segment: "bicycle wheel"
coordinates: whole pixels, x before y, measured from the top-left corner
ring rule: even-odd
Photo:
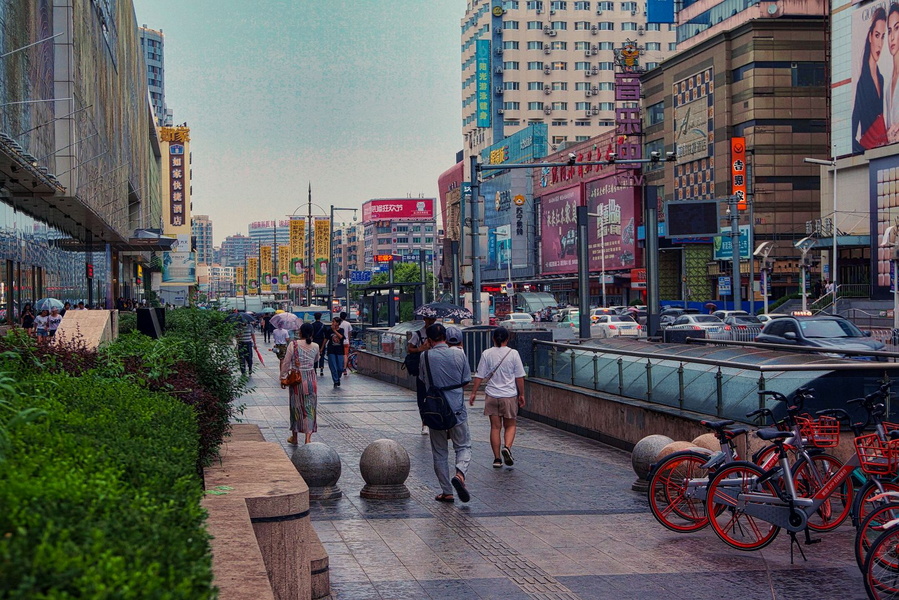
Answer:
[[[881,492],[873,480],[868,480],[859,491],[857,497],[854,502],[853,515],[853,520],[858,528],[869,513],[875,508],[891,502],[890,498],[883,499],[872,503],[871,498]],[[879,481],[884,491],[894,491],[899,492],[899,484],[885,481]]]
[[[842,462],[834,456],[827,454],[819,454],[810,457],[811,464],[804,458],[800,459],[792,468],[795,483],[798,496],[810,498],[842,468]],[[852,486],[848,480],[837,486],[818,508],[815,512],[808,516],[808,527],[815,531],[828,531],[836,528],[847,518],[852,509],[853,491]]]
[[[351,370],[355,371],[358,370],[358,358],[355,352],[349,355],[348,366]]]
[[[863,574],[864,584],[869,597],[877,600],[882,599],[899,598],[899,527],[895,527],[882,533],[873,543],[866,559]]]
[[[652,514],[661,524],[672,531],[684,533],[700,530],[709,523],[705,511],[705,489],[708,482],[708,472],[701,466],[707,462],[709,457],[697,452],[687,451],[672,454],[657,464],[649,481],[648,496]],[[702,480],[701,486],[696,484]]]
[[[712,477],[707,490],[707,514],[715,516],[709,520],[711,527],[724,542],[737,549],[747,551],[760,549],[771,543],[776,537],[780,528],[757,517],[746,513],[742,494],[749,493],[769,495],[774,499],[778,498],[770,480],[758,484],[758,479],[764,475],[764,471],[752,463],[740,461],[725,466]]]
[[[856,560],[860,569],[864,571],[865,565],[865,560],[870,549],[877,537],[884,532],[883,525],[888,522],[899,517],[899,502],[892,502],[877,507],[870,511],[862,522],[857,531],[854,546]]]

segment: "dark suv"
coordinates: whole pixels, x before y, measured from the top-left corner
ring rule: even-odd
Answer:
[[[876,351],[884,349],[884,344],[870,337],[870,332],[862,332],[850,321],[842,317],[827,315],[791,315],[769,321],[755,338],[757,342],[771,343],[820,348],[834,349],[834,354],[839,356],[841,350]]]

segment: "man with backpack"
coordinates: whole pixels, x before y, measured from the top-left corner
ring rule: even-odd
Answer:
[[[428,317],[423,317],[424,325],[420,330],[413,333],[407,345],[407,357],[404,362],[409,375],[416,377],[416,391],[419,404],[423,401],[426,393],[426,387],[419,377],[420,369],[420,355],[431,347],[426,331],[428,327],[436,323],[436,318]],[[428,430],[426,425],[422,423],[421,431],[421,435],[428,435]]]
[[[323,368],[325,360],[325,350],[326,346],[324,342],[326,335],[326,328],[324,324],[321,320],[322,314],[321,312],[314,312],[314,320],[312,324],[313,330],[312,337],[312,341],[318,345],[320,349],[320,353],[318,358],[313,364],[313,372],[317,367],[320,376],[324,376]]]

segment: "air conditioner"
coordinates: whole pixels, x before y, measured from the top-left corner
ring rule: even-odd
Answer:
[[[631,15],[634,16],[636,16],[637,12],[636,8],[631,10]]]
[[[592,96],[593,92],[589,88],[585,90],[585,96],[589,97]]]
[[[544,50],[544,54],[549,55],[551,52],[551,48],[547,47],[545,47]]]
[[[594,95],[597,95],[599,90],[598,87],[594,86],[593,88],[592,86],[592,91]]]
[[[585,118],[590,118],[592,114],[590,110],[587,110],[585,114]]]
[[[543,27],[543,31],[546,33],[548,33],[553,30],[552,29],[551,26],[548,25]]]
[[[504,114],[505,110],[503,109],[499,109],[498,108],[497,113],[501,115]]]
[[[598,30],[595,26],[591,28],[591,33],[592,35],[596,35],[598,34]]]
[[[643,26],[638,26],[638,35],[644,35],[644,32],[645,30]]]
[[[591,112],[592,112],[593,115],[597,115],[599,113],[599,109],[596,107],[594,107]]]
[[[555,9],[551,9],[549,13],[551,15],[555,15],[556,13]]]
[[[546,107],[548,108],[544,108],[544,112],[547,116],[548,115],[552,113],[552,108]]]
[[[546,67],[545,69],[544,67],[544,73],[547,74],[547,75],[551,73],[551,69],[550,67]]]
[[[598,73],[598,68],[597,66],[593,66],[591,69],[591,73],[594,75],[597,75]]]
[[[544,89],[544,94],[546,95],[550,95],[552,92],[552,88],[546,87]]]
[[[554,31],[550,31],[549,34],[550,37],[555,37],[557,34],[557,32],[553,30]]]
[[[502,74],[503,72],[503,68],[498,66],[494,69],[495,74]]]
[[[496,87],[495,90],[495,94],[498,95],[503,95],[504,93],[504,89],[501,87]]]
[[[596,12],[597,15],[601,15],[603,14],[603,10],[600,8],[598,8]]]
[[[589,57],[590,55],[591,57],[591,50],[587,49],[586,51],[585,49],[585,56]]]
[[[502,34],[503,30],[503,28],[501,27],[497,27],[496,26],[495,31],[498,34]]]
[[[537,9],[535,13],[539,15],[543,13],[543,10],[541,9]]]
[[[585,77],[589,77],[593,75],[592,74],[590,71],[585,71],[584,73]]]
[[[503,53],[503,48],[501,47],[496,47],[495,50],[495,54],[500,55],[504,54]]]

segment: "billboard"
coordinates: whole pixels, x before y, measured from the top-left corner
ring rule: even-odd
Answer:
[[[493,165],[508,163],[526,163],[545,156],[547,151],[548,126],[544,123],[535,123],[513,134],[502,141],[486,148],[480,152],[482,164]],[[484,171],[481,176],[487,178],[496,173],[495,171]]]
[[[364,224],[380,220],[401,221],[425,221],[434,219],[434,198],[408,198],[406,199],[383,199],[371,200],[363,204],[362,211],[362,220]]]
[[[638,188],[631,186],[620,186],[616,176],[585,183],[588,212],[603,215],[599,217],[591,216],[588,223],[588,247],[589,269],[594,272],[603,268],[603,256],[605,271],[636,268],[636,242],[637,220],[639,201]]]
[[[306,221],[302,219],[291,219],[289,226],[289,276],[291,287],[299,287],[303,285],[304,281],[304,266],[305,244]]]
[[[677,160],[674,169],[675,176],[674,199],[679,200],[708,198],[714,195],[714,77],[713,67],[709,67],[674,83],[672,87],[672,100],[675,118],[675,149]]]
[[[325,287],[327,284],[327,277],[330,255],[330,219],[316,219],[314,225],[314,283],[316,287]]]
[[[720,236],[713,237],[713,260],[732,260],[733,256],[733,247],[730,227],[722,227]],[[750,225],[739,225],[739,255],[741,259],[749,259],[751,250],[751,229]]]
[[[577,241],[576,208],[581,202],[580,186],[575,186],[561,191],[543,196],[541,206],[541,253],[543,274],[561,274],[577,272]]]
[[[163,286],[170,285],[182,286],[183,285],[196,285],[197,281],[196,272],[196,253],[190,252],[163,252],[162,271],[162,276],[161,283]]]
[[[883,0],[879,0],[861,6],[852,13],[851,46],[851,136],[852,152],[856,153],[899,141],[899,87],[893,79],[893,63],[899,60],[899,46],[895,56],[891,53],[887,33],[887,15],[891,4]]]
[[[890,259],[893,248],[878,248],[879,244],[887,227],[899,225],[899,154],[881,159],[871,161],[869,165],[869,202],[871,241],[872,271],[875,297],[884,297],[890,286]]]
[[[490,87],[492,79],[491,67],[490,40],[476,40],[476,69],[477,127],[490,127],[491,121],[491,92]]]

